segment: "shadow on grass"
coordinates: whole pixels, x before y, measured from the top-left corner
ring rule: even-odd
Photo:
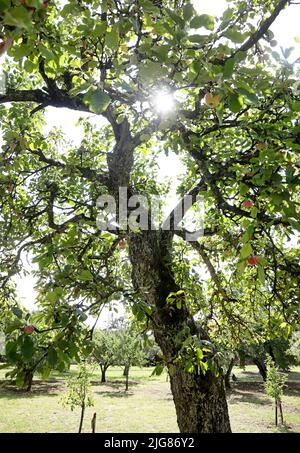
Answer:
[[[107,391],[101,392],[94,392],[96,393],[100,395],[100,396],[112,398],[127,398],[131,396],[133,396],[133,394],[127,391],[127,393],[124,389],[124,391],[117,391],[111,392]]]
[[[230,404],[239,404],[244,402],[259,405],[270,405],[270,400],[266,396],[264,392],[264,386],[262,382],[243,382],[241,381],[236,383],[234,387],[227,393],[230,397]]]
[[[300,397],[300,383],[298,382],[292,382],[288,381],[287,383],[287,387],[284,388],[283,394],[289,396],[291,396]]]
[[[116,380],[112,381],[108,381],[104,383],[103,383],[100,381],[91,381],[91,384],[94,386],[100,386],[109,387],[113,389],[119,389],[124,388],[125,390],[125,381],[119,380]],[[129,381],[129,388],[131,387],[140,385],[142,382],[133,381]]]
[[[258,381],[262,380],[262,379],[261,375],[257,372],[254,371],[242,370],[240,376],[238,377],[242,377],[245,376],[250,377],[254,379],[257,379]]]
[[[231,404],[238,404],[242,402],[255,404],[260,405],[270,405],[270,399],[266,396],[263,382],[250,382],[252,381],[245,382],[241,381],[236,383],[234,387],[228,392],[228,396],[230,396],[230,400]],[[289,396],[300,396],[300,387],[299,383],[295,382],[288,382],[288,384],[284,391],[284,395]]]
[[[5,381],[0,381],[0,397],[8,400],[21,398],[25,399],[44,395],[52,397],[60,394],[62,389],[62,382],[54,379],[47,381],[33,381],[32,388],[30,392],[28,392],[24,389],[16,387],[15,382]]]
[[[293,371],[289,373],[289,381],[299,381],[300,383],[300,372]]]
[[[232,404],[249,403],[261,406],[264,405],[270,405],[270,400],[264,397],[259,396],[249,392],[243,392],[235,391],[231,393],[231,397],[230,402]]]

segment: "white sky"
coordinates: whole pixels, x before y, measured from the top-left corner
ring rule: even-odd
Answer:
[[[294,38],[300,34],[299,27],[300,9],[300,5],[291,5],[284,11],[280,15],[271,29],[275,35],[275,38],[283,48],[294,47],[298,47],[289,61],[293,61],[300,56],[300,48],[295,42]],[[65,109],[59,109],[48,107],[46,113],[46,132],[55,126],[61,126],[69,138],[72,139],[75,145],[80,145],[82,137],[82,128],[74,126],[80,116],[85,116],[80,112],[76,112]],[[178,174],[184,169],[176,155],[172,154],[167,157],[163,156],[160,161],[161,167],[159,177],[161,180],[173,174],[171,187],[170,200],[174,200],[176,191],[177,181]],[[21,278],[17,278],[18,294],[24,305],[30,309],[34,307],[35,295],[34,288],[34,279],[31,275]],[[227,5],[226,0],[195,0],[194,5],[199,13],[207,13],[218,16],[226,9]],[[108,310],[104,310],[101,319],[100,325],[104,325],[111,317],[111,313]],[[92,115],[92,121],[101,126],[101,118]]]

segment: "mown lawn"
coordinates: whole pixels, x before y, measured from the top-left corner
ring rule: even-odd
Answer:
[[[122,375],[122,369],[116,367],[107,371],[107,384],[100,384],[100,372],[96,371],[92,377],[95,406],[87,409],[84,426],[84,432],[90,432],[90,423],[93,413],[97,412],[97,432],[113,433],[128,432],[146,432],[150,433],[169,432],[178,432],[174,406],[166,375],[155,377],[151,376],[152,368],[132,368],[130,375],[130,387],[128,392],[124,392],[124,379]],[[25,393],[4,381],[4,370],[0,370],[0,432],[76,432],[78,428],[79,416],[79,411],[72,412],[61,405],[61,397],[65,390],[64,376],[55,372],[48,381],[35,380],[31,394]],[[255,368],[249,365],[245,371],[236,368],[234,372],[238,379],[233,389],[228,395],[228,400],[233,432],[300,432],[300,368],[294,370],[290,373],[288,385],[283,400],[283,406],[285,418],[285,426],[279,430],[273,426],[274,412],[271,400],[265,395],[262,381]],[[72,367],[71,373],[76,373],[76,368]]]

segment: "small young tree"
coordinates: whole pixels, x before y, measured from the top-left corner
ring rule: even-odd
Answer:
[[[78,405],[81,409],[81,413],[79,426],[78,433],[81,433],[82,429],[85,412],[85,409],[94,405],[92,396],[90,378],[90,371],[88,366],[85,362],[81,362],[79,366],[79,373],[75,376],[71,376],[67,381],[67,385],[68,391],[63,397],[62,402],[64,406],[70,406],[72,412]]]
[[[267,376],[265,384],[266,393],[275,400],[275,425],[278,426],[278,408],[280,413],[280,419],[282,425],[284,421],[283,419],[282,402],[281,403],[283,393],[283,389],[287,378],[287,374],[280,372],[270,355],[267,355],[266,362],[267,372]]]

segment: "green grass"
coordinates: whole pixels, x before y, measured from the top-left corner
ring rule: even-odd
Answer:
[[[124,391],[124,379],[122,375],[122,369],[116,367],[108,370],[106,384],[100,384],[100,372],[96,371],[92,377],[95,407],[87,409],[84,426],[84,432],[90,432],[90,421],[94,412],[97,412],[97,432],[113,433],[122,432],[178,432],[175,410],[166,374],[159,377],[151,377],[152,368],[132,368],[130,375],[130,385],[128,393]],[[64,375],[55,372],[48,381],[36,380],[31,393],[27,394],[4,381],[5,370],[0,370],[0,377],[2,383],[0,387],[0,432],[77,432],[79,417],[79,410],[72,412],[61,405],[61,395],[65,392]],[[286,425],[280,429],[276,429],[273,424],[274,412],[272,401],[265,395],[262,381],[255,368],[249,365],[244,372],[236,368],[234,372],[238,379],[232,390],[228,395],[228,401],[232,427],[233,432],[300,432],[300,368],[294,370],[290,373],[289,382],[283,400],[283,407]],[[76,373],[76,367],[72,367],[70,373]]]

